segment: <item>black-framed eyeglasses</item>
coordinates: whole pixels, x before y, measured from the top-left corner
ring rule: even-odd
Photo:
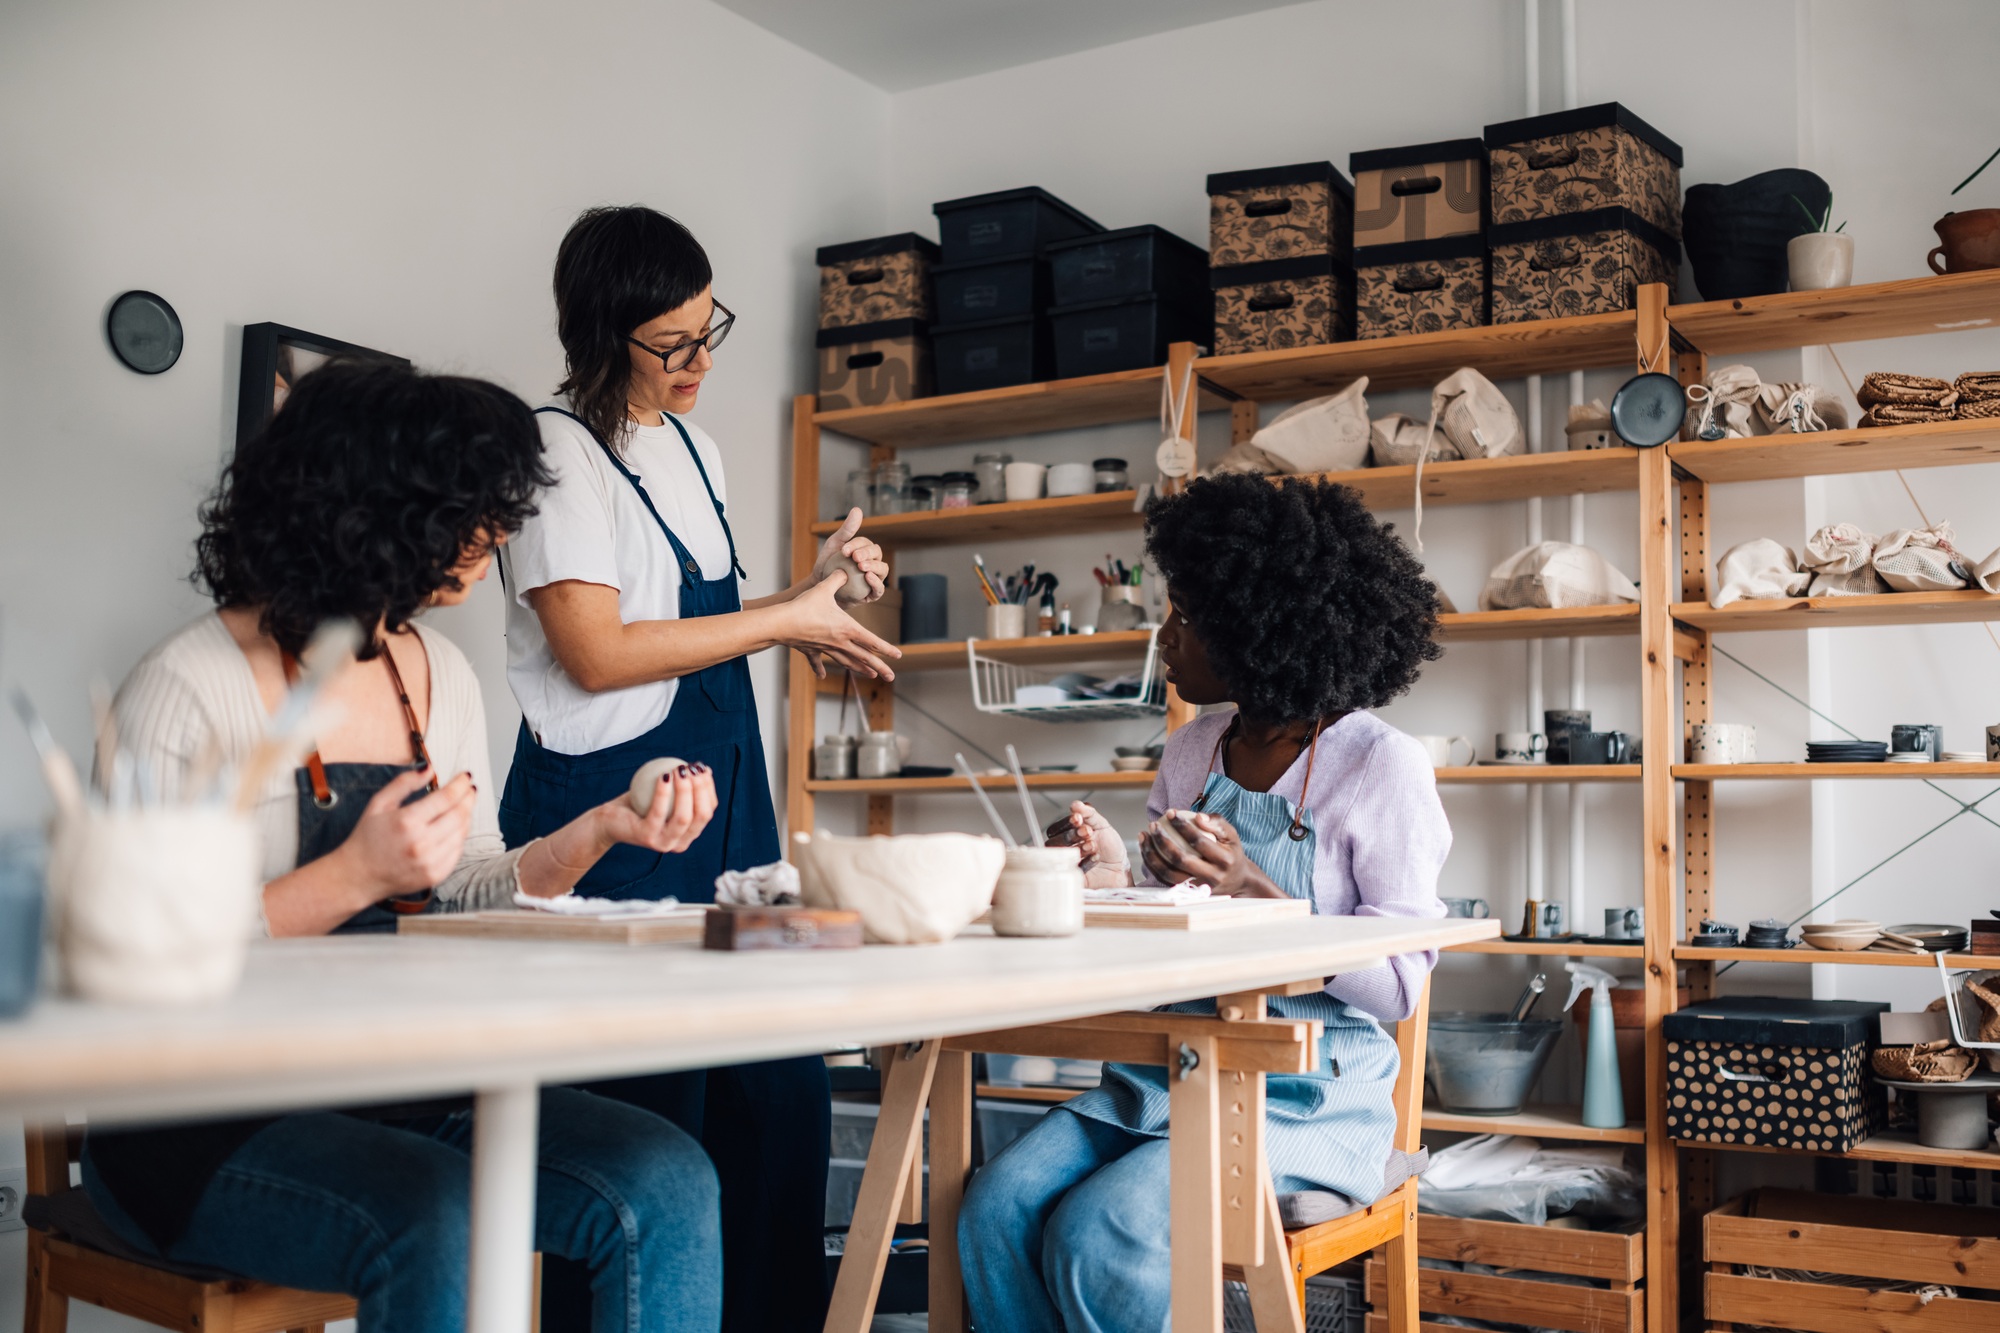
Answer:
[[[709,333],[679,344],[663,352],[651,347],[634,337],[628,336],[628,342],[659,358],[666,373],[675,373],[685,368],[699,349],[706,346],[712,355],[720,347],[733,327],[736,316],[719,301],[714,304]],[[718,323],[715,314],[721,317]]]

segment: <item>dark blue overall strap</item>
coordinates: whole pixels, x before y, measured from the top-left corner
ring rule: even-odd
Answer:
[[[629,470],[605,441],[580,418],[565,409],[554,407],[536,408],[536,414],[549,413],[568,417],[584,427],[614,467],[633,489],[669,543],[680,567],[682,586],[691,586],[701,579],[699,563],[666,523],[637,475]]]
[[[747,574],[741,566],[723,504],[717,497],[707,475],[697,449],[685,428],[672,414],[662,413],[666,421],[673,425],[682,438],[695,465],[724,531],[730,552],[731,566],[739,578],[747,578]]]

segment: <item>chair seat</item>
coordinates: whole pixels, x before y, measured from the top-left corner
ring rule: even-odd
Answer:
[[[1393,1149],[1385,1167],[1383,1190],[1372,1200],[1355,1200],[1342,1193],[1331,1191],[1302,1191],[1278,1195],[1281,1222],[1287,1231],[1322,1225],[1363,1209],[1392,1193],[1411,1177],[1421,1174],[1428,1165],[1428,1150],[1420,1147],[1413,1154]]]
[[[82,1186],[74,1186],[50,1195],[28,1195],[23,1203],[23,1219],[28,1227],[57,1234],[84,1247],[121,1259],[199,1282],[238,1280],[236,1275],[211,1268],[177,1262],[150,1254],[128,1244],[104,1221]]]

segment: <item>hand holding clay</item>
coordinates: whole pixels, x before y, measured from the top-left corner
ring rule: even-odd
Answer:
[[[674,801],[674,788],[668,780],[670,775],[686,766],[683,760],[673,757],[662,757],[647,762],[635,772],[629,790],[630,805],[641,818],[647,818],[656,795],[666,801],[667,809],[662,813],[671,814]]]
[[[837,591],[836,598],[844,607],[878,600],[883,594],[890,570],[880,546],[870,538],[858,536],[863,516],[860,508],[852,508],[837,530],[826,538],[814,567],[812,578],[815,583],[823,582],[836,569],[847,574],[847,583]]]
[[[594,811],[600,854],[614,843],[625,843],[665,853],[678,852],[690,845],[710,822],[717,805],[712,771],[705,765],[672,758],[658,758],[639,768],[627,796],[607,802]]]

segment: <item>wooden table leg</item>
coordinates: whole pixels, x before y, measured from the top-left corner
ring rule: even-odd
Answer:
[[[825,1325],[826,1333],[867,1333],[893,1238],[894,1226],[909,1188],[913,1162],[921,1160],[924,1114],[940,1052],[940,1042],[935,1039],[897,1050],[883,1071],[881,1106]]]
[[[1167,1075],[1170,1092],[1170,1212],[1172,1333],[1218,1333],[1222,1326],[1221,1151],[1216,1041],[1212,1036],[1171,1037]]]
[[[1257,1333],[1305,1333],[1300,1279],[1286,1243],[1275,1190],[1267,1171],[1258,1192],[1260,1205],[1270,1236],[1261,1265],[1245,1269],[1244,1277]]]
[[[956,1231],[961,1204],[971,1169],[971,1133],[974,1110],[971,1053],[960,1051],[941,1052],[930,1100],[930,1211],[928,1270],[928,1327],[931,1333],[969,1333]]]

